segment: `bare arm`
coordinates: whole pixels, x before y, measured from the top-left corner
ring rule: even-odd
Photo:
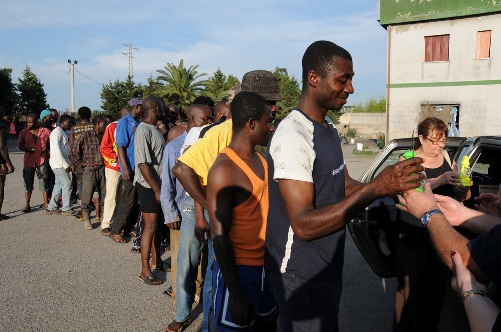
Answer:
[[[432,216],[426,227],[429,233],[435,249],[450,270],[452,267],[452,261],[450,253],[454,250],[460,253],[463,258],[464,263],[468,268],[479,280],[484,281],[489,280],[484,272],[480,269],[471,256],[467,246],[469,240],[454,230],[445,215],[437,213]],[[407,211],[419,219],[426,212],[440,208],[432,192],[428,182],[425,186],[425,192],[419,192],[412,190],[405,192],[403,196],[398,196],[402,205],[396,205],[399,209]],[[455,201],[457,204],[461,205],[459,202]]]
[[[484,234],[491,230],[495,226],[501,223],[501,218],[483,213],[483,212],[468,208],[457,201],[449,197],[440,195],[434,195],[439,207],[443,212],[449,223],[454,226],[459,226],[467,229],[478,235]]]
[[[416,188],[419,184],[417,180],[421,180],[424,176],[418,173],[423,170],[421,158],[412,158],[387,167],[373,180],[365,185],[359,186],[352,180],[347,180],[350,193],[346,198],[334,204],[316,210],[313,205],[314,199],[314,188],[313,183],[294,180],[278,180],[278,184],[295,236],[304,241],[310,241],[331,234],[344,227],[345,223],[355,217],[358,212],[377,198]]]
[[[249,325],[253,318],[253,312],[251,307],[239,285],[237,276],[235,259],[233,247],[229,234],[232,224],[232,212],[234,204],[235,190],[235,180],[227,175],[232,173],[232,167],[225,163],[220,164],[212,168],[209,174],[209,180],[207,188],[208,208],[211,224],[214,250],[218,265],[230,294],[230,299],[229,303],[232,317],[237,324],[242,325]]]
[[[174,174],[181,183],[184,188],[193,199],[200,204],[205,208],[207,208],[207,201],[204,189],[203,189],[198,176],[192,168],[180,161],[178,161],[172,170]]]
[[[363,183],[357,181],[351,178],[348,173],[348,171],[346,165],[344,170],[345,178],[345,194],[346,196],[350,196],[351,194],[359,189],[363,186]]]

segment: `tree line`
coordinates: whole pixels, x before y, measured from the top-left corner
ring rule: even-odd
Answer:
[[[163,68],[156,71],[157,75],[148,77],[146,84],[135,82],[131,75],[122,80],[118,79],[103,85],[100,93],[102,110],[95,110],[95,112],[103,111],[111,115],[116,115],[122,107],[127,105],[127,101],[135,97],[144,97],[152,95],[162,98],[168,103],[174,103],[182,110],[186,110],[197,96],[206,96],[216,101],[222,100],[226,98],[230,89],[240,83],[239,79],[233,74],[224,74],[219,68],[210,76],[206,73],[198,72],[198,65],[186,66],[181,58],[179,64],[168,63]],[[17,83],[12,82],[12,68],[0,68],[0,104],[5,108],[8,115],[26,115],[33,112],[38,113],[45,109],[50,108],[43,84],[27,65]],[[277,67],[273,72],[277,78],[284,99],[277,103],[279,110],[278,117],[283,118],[296,106],[301,92],[298,81],[285,70]],[[372,99],[365,103],[359,103],[352,107],[352,112],[385,112],[386,99],[380,99]],[[326,114],[336,123],[338,123],[339,112],[331,111]]]

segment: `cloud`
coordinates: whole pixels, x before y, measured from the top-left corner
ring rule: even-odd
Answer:
[[[13,81],[28,64],[44,84],[50,105],[59,108],[68,107],[70,86],[67,59],[77,60],[75,82],[77,103],[84,103],[93,109],[100,106],[100,83],[125,79],[128,73],[127,47],[122,44],[133,43],[133,72],[135,81],[145,83],[148,77],[157,75],[156,70],[161,69],[169,62],[176,64],[183,58],[186,66],[199,65],[198,71],[212,74],[218,67],[227,75],[232,74],[241,79],[245,72],[256,69],[272,70],[277,66],[285,68],[300,81],[301,77],[301,58],[307,46],[317,39],[331,40],[346,48],[353,56],[356,75],[357,92],[350,100],[369,98],[384,91],[385,73],[386,33],[376,20],[375,5],[368,8],[356,3],[351,6],[337,7],[330,1],[319,1],[314,4],[305,0],[282,1],[284,0],[241,2],[222,0],[216,3],[199,0],[175,2],[152,0],[143,6],[118,0],[73,2],[58,0],[37,1],[33,0],[25,1],[25,6],[33,10],[7,4],[10,0],[0,2],[0,11],[11,19],[0,20],[0,38],[13,47],[0,50],[1,66],[14,68]],[[18,21],[30,22],[29,26]]]

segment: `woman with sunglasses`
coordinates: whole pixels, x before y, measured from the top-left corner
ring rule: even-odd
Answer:
[[[399,221],[399,237],[396,250],[397,274],[397,286],[395,302],[395,308],[394,331],[436,331],[438,326],[448,278],[448,270],[434,250],[428,233],[419,220],[406,212],[400,212]],[[449,157],[444,148],[448,141],[448,127],[442,120],[435,118],[426,118],[418,126],[418,138],[415,142],[414,150],[416,156],[423,158],[427,181],[431,186],[434,193],[456,198],[461,201],[469,198],[469,187],[460,186],[458,170],[454,162],[451,166]]]

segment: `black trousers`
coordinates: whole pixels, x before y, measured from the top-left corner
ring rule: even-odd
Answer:
[[[111,234],[120,234],[122,230],[126,233],[130,232],[133,228],[137,221],[139,213],[139,207],[137,194],[135,186],[133,184],[133,180],[129,181],[121,179],[117,192],[117,204],[112,220],[114,220],[111,226]],[[134,175],[131,171],[131,179],[135,178]]]
[[[448,277],[448,270],[435,251],[428,233],[425,228],[412,226],[402,221],[400,235],[400,239],[397,244],[396,256],[397,268],[397,295],[404,301],[400,304],[402,313],[400,321],[394,321],[394,331],[436,331],[439,323],[442,306],[445,295]]]

